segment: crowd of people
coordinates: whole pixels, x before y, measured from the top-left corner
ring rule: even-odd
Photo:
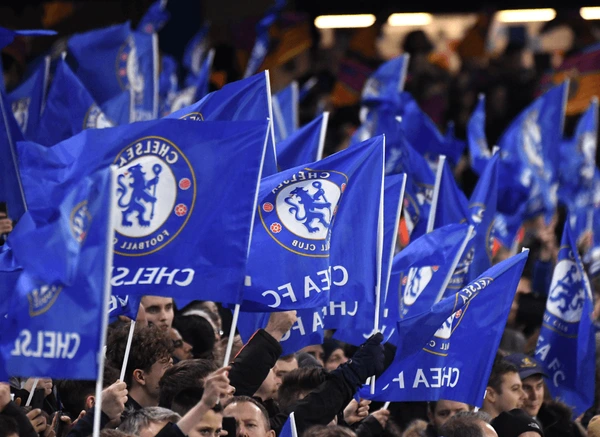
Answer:
[[[280,341],[296,320],[296,311],[273,312],[265,329],[260,329],[245,343],[235,334],[231,361],[224,363],[231,322],[231,311],[212,301],[194,301],[179,309],[172,298],[145,295],[141,302],[130,351],[125,351],[132,321],[124,316],[109,325],[105,354],[104,383],[101,405],[101,437],[115,436],[274,437],[286,432],[286,422],[292,412],[298,437],[387,437],[440,436],[559,437],[600,436],[600,390],[596,389],[596,401],[585,414],[574,418],[569,407],[550,396],[546,382],[549,377],[533,356],[538,337],[565,216],[561,209],[551,224],[538,221],[528,224],[520,244],[532,251],[517,291],[489,379],[482,408],[447,399],[425,402],[393,402],[387,405],[354,397],[368,377],[380,375],[394,356],[394,346],[383,342],[383,335],[375,334],[359,347],[339,342],[327,330],[323,344],[311,345],[294,354],[283,356]],[[442,130],[453,120],[458,137],[466,138],[466,123],[481,91],[488,96],[487,138],[492,145],[510,120],[534,99],[541,76],[535,65],[525,66],[521,61],[525,45],[511,44],[497,58],[478,57],[461,46],[462,65],[458,72],[450,72],[438,58],[425,32],[415,31],[405,39],[402,50],[412,55],[405,87]],[[8,384],[0,384],[0,437],[87,437],[93,433],[96,381],[57,380],[13,377]],[[359,102],[340,106],[332,96],[336,81],[335,67],[329,62],[340,58],[314,48],[307,52],[311,60],[307,63],[298,58],[273,67],[274,85],[319,78],[301,104],[301,121],[313,119],[317,108],[332,111],[326,144],[326,155],[342,149],[359,124]],[[468,150],[453,171],[462,190],[469,196],[477,177],[469,168]],[[600,320],[600,262],[587,264],[596,303],[594,317]],[[575,27],[572,51],[596,41],[594,31]],[[214,68],[227,71],[229,80],[235,79],[235,63],[222,66],[226,56],[218,53]],[[13,59],[4,62],[7,85],[17,85]],[[14,223],[0,211],[0,236],[10,233]],[[589,234],[579,242],[582,255],[588,251],[592,240]],[[481,21],[469,32],[480,31]],[[369,59],[376,64],[383,59]]]

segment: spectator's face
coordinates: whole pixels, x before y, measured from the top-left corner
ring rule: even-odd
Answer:
[[[219,437],[222,430],[222,420],[223,416],[221,412],[216,412],[210,409],[202,418],[194,428],[188,435],[188,437]]]
[[[469,407],[468,404],[453,401],[449,400],[439,400],[436,405],[434,413],[429,412],[429,417],[435,428],[439,430],[446,421],[459,412],[464,411],[469,411]]]
[[[305,352],[311,355],[318,361],[320,365],[324,367],[324,363],[323,361],[324,355],[324,351],[322,346],[320,345],[311,345],[313,346],[308,346],[302,349],[300,352]]]
[[[336,349],[329,357],[326,362],[324,366],[326,370],[331,371],[336,369],[342,364],[347,363],[348,359],[345,355],[343,349]]]
[[[155,437],[165,425],[167,425],[168,421],[161,421],[157,422],[151,421],[147,427],[141,429],[139,433],[139,437]]]
[[[285,360],[279,359],[276,363],[273,369],[277,380],[279,384],[281,384],[283,377],[288,373],[298,368],[298,363],[295,357],[290,360]]]
[[[544,396],[544,384],[543,377],[538,374],[525,378],[522,382],[523,389],[526,395],[522,408],[532,417],[537,416],[542,404]]]
[[[174,328],[170,328],[169,335],[170,333],[170,338],[173,342],[174,349],[173,356],[179,360],[187,360],[193,358],[192,349],[193,349],[191,345],[183,340],[179,332]]]
[[[159,386],[159,382],[162,377],[167,369],[173,365],[173,361],[171,357],[167,358],[164,358],[154,363],[148,372],[144,372],[144,388],[147,393],[152,397],[158,399],[160,392]]]
[[[173,299],[169,298],[153,296],[144,296],[141,302],[144,309],[146,319],[149,324],[153,324],[164,330],[171,328],[174,316]]]
[[[224,416],[231,416],[235,418],[237,430],[237,437],[275,437],[275,433],[267,428],[266,419],[261,411],[257,406],[250,402],[236,402],[227,406],[224,411]]]
[[[525,393],[522,388],[522,384],[518,373],[514,372],[510,372],[503,375],[501,387],[501,393],[495,393],[495,398],[494,405],[498,413],[511,410],[517,408],[521,408],[525,399]]]

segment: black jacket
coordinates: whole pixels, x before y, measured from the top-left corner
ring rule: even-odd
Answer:
[[[14,402],[9,402],[0,414],[9,417],[13,418],[17,423],[18,428],[20,437],[38,437],[38,435],[35,431],[29,419],[26,415],[25,411],[21,408]]]

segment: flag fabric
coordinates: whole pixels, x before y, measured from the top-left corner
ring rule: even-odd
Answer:
[[[110,266],[112,255],[113,228],[111,224],[113,201],[112,177],[114,170],[110,167],[87,176],[71,187],[60,203],[54,205],[53,221],[47,222],[34,220],[36,228],[20,233],[18,224],[10,237],[16,247],[33,239],[37,244],[27,244],[31,251],[21,250],[18,261],[24,266],[11,301],[7,319],[3,320],[3,326],[0,347],[7,371],[10,375],[92,380],[96,379],[103,332],[99,327],[104,325],[107,298],[110,291]],[[58,260],[51,254],[64,253],[59,261],[70,265],[60,269],[70,273],[59,280],[53,270]],[[63,247],[65,252],[54,252]]]
[[[505,325],[521,274],[528,256],[527,250],[495,265],[465,287],[437,303],[427,311],[402,320],[398,323],[397,350],[393,362],[375,382],[375,394],[371,396],[369,387],[363,387],[359,392],[361,397],[378,401],[435,401],[443,398],[481,407],[489,376],[503,332],[498,326]]]
[[[15,37],[20,36],[51,36],[56,35],[57,32],[53,30],[42,29],[20,30],[14,30],[0,27],[0,49],[5,47],[12,43]]]
[[[369,77],[364,84],[361,95],[361,105],[368,107],[380,104],[383,102],[389,102],[396,103],[399,95],[403,90],[410,58],[410,54],[403,54],[385,62],[378,67]]]
[[[299,128],[299,86],[297,81],[292,81],[292,83],[277,93],[273,95],[273,111],[275,119],[275,137],[277,143],[287,138]]]
[[[109,324],[118,321],[120,316],[124,316],[134,320],[136,319],[142,296],[116,295],[111,295],[109,300],[108,309]]]
[[[129,89],[123,91],[107,101],[101,104],[99,104],[100,108],[107,118],[117,126],[128,124],[136,121],[135,106],[135,96],[133,90]]]
[[[19,220],[27,209],[27,204],[21,180],[20,170],[18,166],[17,141],[23,140],[23,136],[15,120],[6,96],[4,92],[0,92],[0,108],[1,112],[0,123],[0,202],[6,202],[8,217],[14,220]]]
[[[151,34],[159,32],[166,24],[170,18],[170,12],[166,9],[167,5],[167,0],[158,0],[151,4],[139,22],[136,30],[143,33]]]
[[[329,112],[323,112],[311,121],[294,132],[284,140],[276,143],[277,157],[277,162],[281,170],[283,170],[320,160],[322,156],[327,128],[329,117]]]
[[[22,173],[27,180],[25,191],[35,205],[51,205],[60,191],[92,170],[112,164],[118,165],[116,211],[117,217],[114,248],[115,254],[112,282],[114,293],[120,295],[140,295],[149,294],[183,298],[214,300],[214,290],[219,290],[220,302],[238,303],[243,283],[250,235],[268,130],[268,121],[192,123],[188,121],[163,119],[106,129],[89,129],[50,148],[27,142],[19,144]]]
[[[200,70],[195,84],[195,88],[194,101],[200,100],[209,94],[210,88],[210,80],[212,68],[213,63],[215,54],[215,49],[210,49],[203,62]]]
[[[491,156],[491,152],[488,145],[485,129],[485,121],[486,117],[485,108],[485,95],[481,93],[478,97],[478,102],[469,119],[467,125],[467,135],[471,167],[479,176],[483,171],[485,165]]]
[[[116,125],[107,117],[88,91],[62,58],[58,62],[49,91],[45,109],[40,121],[40,126],[33,139],[40,144],[51,146],[69,138],[88,128],[99,128],[112,127]]]
[[[187,72],[185,83],[186,86],[190,86],[195,81],[195,77],[199,74],[204,56],[209,46],[209,39],[210,23],[206,22],[194,36],[190,39],[185,48],[182,63]]]
[[[247,272],[249,283],[245,288],[242,310],[270,312],[322,307],[329,302],[330,290],[339,289],[345,296],[349,293],[348,288],[353,287],[364,292],[359,281],[364,280],[358,267],[353,271],[350,262],[359,257],[364,264],[373,259],[370,255],[375,249],[368,251],[365,243],[360,254],[349,254],[347,237],[362,241],[369,237],[371,242],[376,242],[377,219],[374,224],[370,215],[378,215],[378,206],[373,214],[365,214],[367,200],[373,201],[375,188],[373,182],[381,175],[383,158],[383,137],[377,137],[362,144],[351,147],[314,163],[286,170],[261,180],[256,223],[253,233]],[[363,283],[370,293],[374,293],[374,278],[369,278],[370,284]],[[374,265],[363,266],[365,271],[374,272]],[[357,208],[365,208],[360,217],[354,213]],[[336,250],[336,231],[341,245]]]
[[[25,138],[33,138],[39,127],[40,119],[45,102],[46,93],[49,77],[50,57],[45,57],[43,62],[40,63],[30,76],[21,82],[20,85],[8,94],[8,99],[11,104],[12,111],[17,122]]]
[[[573,409],[575,417],[583,413],[594,404],[594,391],[596,346],[593,325],[593,318],[592,314],[594,305],[591,287],[577,249],[577,244],[567,219],[564,228],[557,263],[554,269],[542,325],[535,353],[536,358],[549,376],[547,384],[553,398],[558,399]]]
[[[463,192],[458,186],[452,170],[447,160],[444,160],[440,182],[439,191],[435,208],[432,213],[435,213],[434,222],[434,229],[447,224],[455,223],[459,223],[465,220],[469,215],[469,202]]]
[[[161,54],[161,65],[159,77],[159,115],[164,115],[168,114],[167,110],[165,107],[166,103],[172,101],[179,91],[178,66],[177,60],[173,56],[166,54]]]

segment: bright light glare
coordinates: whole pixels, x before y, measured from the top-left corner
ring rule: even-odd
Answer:
[[[544,8],[542,9],[530,9],[508,10],[502,10],[497,13],[497,20],[501,22],[508,23],[540,22],[550,21],[556,17],[556,10],[549,8]]]
[[[369,27],[377,20],[373,14],[356,14],[354,15],[327,15],[319,16],[315,19],[314,23],[316,27],[321,29],[336,28],[356,28]]]
[[[430,24],[432,21],[432,15],[428,13],[395,13],[390,15],[387,22],[389,26],[421,26]]]

